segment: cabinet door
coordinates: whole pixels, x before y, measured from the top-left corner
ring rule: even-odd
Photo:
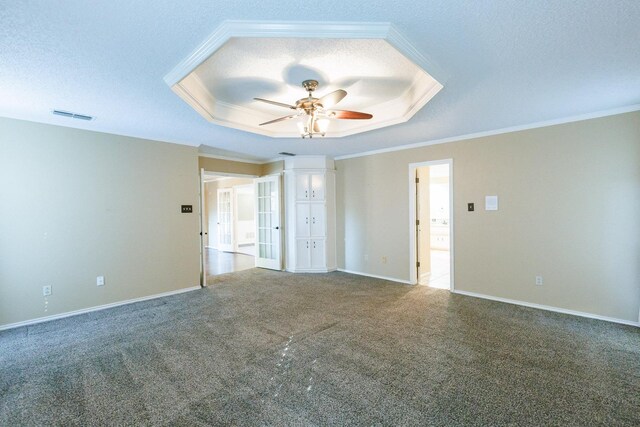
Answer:
[[[310,177],[310,200],[324,200],[325,196],[325,178],[324,174],[311,174]]]
[[[310,252],[310,241],[307,239],[296,239],[296,269],[309,269],[311,265]]]
[[[308,174],[296,174],[295,178],[295,182],[296,200],[300,200],[304,201],[306,200],[310,200],[311,193],[310,188],[310,178]]]
[[[325,208],[324,204],[318,203],[309,204],[309,208],[310,236],[321,237],[325,237]]]
[[[311,234],[311,226],[310,205],[306,204],[298,203],[296,206],[296,237],[309,237]]]
[[[319,239],[317,240],[311,240],[311,258],[310,263],[312,269],[326,269],[325,252],[325,243],[324,239]]]

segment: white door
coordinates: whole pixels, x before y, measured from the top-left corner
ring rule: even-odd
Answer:
[[[295,189],[296,187],[296,200],[301,201],[305,201],[310,199],[309,176],[308,174],[296,174]]]
[[[309,217],[310,227],[310,235],[316,237],[320,236],[325,237],[325,208],[324,204],[319,203],[315,203],[310,205],[310,213]]]
[[[311,263],[310,267],[313,269],[326,269],[325,250],[325,241],[322,239],[317,239],[310,242],[310,246],[311,253],[310,255],[311,259]]]
[[[218,219],[217,223],[218,227],[218,249],[221,251],[231,252],[234,248],[233,235],[233,214],[232,191],[231,187],[226,189],[218,189],[217,194],[217,209]]]
[[[311,194],[310,195],[310,199],[319,201],[320,200],[324,200],[325,184],[325,178],[323,174],[313,174],[310,178],[310,190]]]
[[[296,268],[303,270],[311,268],[311,260],[310,243],[311,243],[309,239],[296,239]]]
[[[280,271],[282,266],[281,257],[280,194],[280,176],[276,175],[255,179],[256,213],[255,217],[256,223],[256,267],[268,268]]]

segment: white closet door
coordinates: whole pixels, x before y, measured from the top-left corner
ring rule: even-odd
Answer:
[[[281,202],[280,197],[280,175],[263,177],[255,180],[256,213],[255,217],[256,221],[256,266],[259,267],[280,270],[282,265],[281,256],[281,233],[280,206]]]
[[[311,236],[311,224],[310,205],[305,203],[303,204],[296,204],[296,237],[307,237]]]
[[[310,225],[310,236],[317,236],[325,237],[325,211],[326,209],[323,203],[314,203],[309,205],[310,211],[309,219]]]
[[[310,199],[320,201],[324,200],[325,196],[325,178],[324,174],[312,174],[310,177]]]
[[[218,227],[218,248],[219,250],[228,252],[233,251],[234,242],[233,241],[233,233],[232,188],[226,189],[218,189],[217,194],[217,209],[218,219],[217,223]]]
[[[309,239],[296,239],[296,267],[299,269],[309,269],[311,266],[311,257],[310,249],[311,243]]]
[[[309,174],[296,174],[295,181],[296,200],[302,201],[309,200],[311,195],[309,181]]]
[[[311,255],[311,269],[322,269],[326,268],[325,251],[325,243],[324,239],[320,239],[316,240],[312,240],[310,243]]]

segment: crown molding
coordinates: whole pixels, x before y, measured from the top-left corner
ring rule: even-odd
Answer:
[[[493,130],[461,135],[415,143],[375,150],[340,156],[335,157],[335,161],[348,159],[411,149],[434,145],[460,141],[502,134],[563,124],[593,119],[621,114],[638,111],[640,111],[640,104],[633,105],[607,110],[545,121],[538,122]]]

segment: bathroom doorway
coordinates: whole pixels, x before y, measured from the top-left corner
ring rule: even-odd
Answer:
[[[452,187],[451,170],[452,163],[449,159],[441,161],[429,162],[411,165],[413,202],[415,203],[413,211],[415,216],[413,231],[414,252],[415,268],[414,283],[442,289],[452,289],[452,211]]]

